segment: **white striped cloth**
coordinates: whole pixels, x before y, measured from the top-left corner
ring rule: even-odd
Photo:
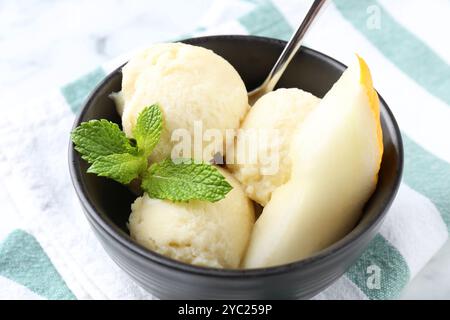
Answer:
[[[305,44],[347,64],[353,59],[355,51],[363,56],[371,67],[375,85],[393,111],[401,127],[405,146],[405,165],[404,178],[397,197],[379,233],[359,260],[332,286],[318,295],[316,299],[387,299],[396,297],[448,238],[450,222],[450,91],[450,43],[443,32],[450,29],[450,2],[445,0],[428,1],[412,0],[334,0],[326,9],[305,40]],[[141,289],[110,260],[94,237],[82,213],[68,176],[67,159],[67,144],[75,113],[93,86],[129,56],[124,56],[108,63],[80,78],[28,103],[26,108],[18,108],[0,120],[0,202],[14,203],[11,207],[1,208],[4,213],[13,212],[17,214],[3,214],[0,229],[0,298],[45,299],[148,299],[152,296]],[[198,29],[179,38],[213,34],[253,34],[287,39],[306,13],[311,1],[265,0],[234,1],[215,0],[199,22]],[[372,277],[379,276],[378,282]]]

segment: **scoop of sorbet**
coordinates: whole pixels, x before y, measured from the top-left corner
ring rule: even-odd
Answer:
[[[255,217],[252,203],[246,196],[240,184],[225,170],[218,168],[233,188],[224,199],[214,203],[203,201],[192,201],[185,203],[176,203],[166,200],[152,199],[145,195],[137,199],[132,206],[132,212],[129,219],[129,229],[132,238],[145,247],[161,254],[186,263],[202,266],[221,268],[237,268],[246,250]]]
[[[237,129],[249,108],[246,87],[236,70],[224,59],[210,50],[200,47],[179,43],[165,43],[154,45],[138,54],[127,63],[123,69],[122,91],[118,94],[112,95],[118,106],[118,110],[122,115],[122,127],[128,137],[133,137],[133,130],[138,116],[142,109],[153,104],[158,103],[163,113],[164,124],[160,142],[152,153],[150,160],[155,161],[160,161],[170,156],[174,146],[186,132],[192,139],[195,126],[202,135],[209,129],[214,129],[225,138],[225,129]],[[211,148],[210,152],[204,155],[202,151],[207,147],[208,143],[204,142],[199,152],[195,153],[193,140],[191,140],[191,154],[182,157],[209,161],[217,151],[225,151],[225,146],[220,142],[222,150]],[[177,128],[183,130],[177,132],[173,142],[171,138]],[[195,138],[202,140],[202,136]]]
[[[280,89],[266,94],[258,100],[248,113],[243,122],[235,146],[235,153],[234,164],[229,164],[231,158],[227,157],[227,163],[237,179],[241,182],[248,196],[253,200],[264,206],[268,203],[274,190],[289,180],[291,169],[291,160],[288,156],[293,134],[297,128],[301,126],[304,120],[321,100],[308,92],[294,88],[289,89]],[[249,161],[249,159],[239,162],[239,152],[246,152],[245,148],[240,150],[239,143],[244,144],[246,137],[250,137],[252,130],[257,130],[258,138],[257,143],[246,144],[251,148],[250,152],[256,153],[257,161]]]

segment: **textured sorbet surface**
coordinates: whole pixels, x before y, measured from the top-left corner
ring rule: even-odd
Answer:
[[[230,63],[212,51],[203,48],[180,43],[165,43],[155,45],[141,52],[133,58],[129,62],[123,69],[122,91],[118,94],[113,95],[118,106],[119,112],[123,111],[122,116],[123,129],[129,138],[133,136],[132,131],[140,111],[147,106],[158,103],[163,113],[164,127],[160,141],[149,160],[159,161],[170,156],[175,143],[170,140],[175,129],[183,129],[193,136],[195,121],[201,121],[202,130],[213,129],[218,129],[224,138],[226,129],[237,129],[249,108],[246,87],[239,75]],[[192,156],[187,158],[200,158],[192,151]],[[212,159],[212,155],[206,155],[205,161]]]
[[[243,130],[260,130],[260,137],[265,132],[268,136],[267,143],[259,143],[256,150],[258,158],[256,163],[245,163],[228,166],[233,172],[235,176],[242,184],[248,196],[253,200],[264,206],[268,203],[274,190],[278,187],[287,182],[290,176],[291,166],[291,160],[288,155],[293,134],[303,122],[307,116],[321,100],[308,92],[294,88],[280,89],[269,93],[260,98],[251,109],[241,125]]]
[[[239,183],[228,173],[223,169],[219,169],[233,188],[224,199],[214,203],[202,201],[190,201],[186,203],[175,203],[167,200],[151,199],[146,195],[137,199],[132,206],[132,212],[129,219],[129,227],[132,238],[147,248],[174,259],[194,265],[221,268],[238,268],[245,253],[255,219],[253,205],[247,197]]]

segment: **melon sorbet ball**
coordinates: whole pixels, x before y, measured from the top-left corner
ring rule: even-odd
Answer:
[[[173,202],[166,200],[152,199],[145,195],[137,199],[132,206],[132,212],[129,219],[129,229],[132,238],[145,247],[161,254],[186,263],[202,266],[221,268],[238,268],[246,250],[255,218],[253,204],[246,196],[241,186],[226,170],[219,168],[220,171],[233,188],[224,199],[214,203],[205,201]]]
[[[136,123],[136,119],[143,108],[158,102],[163,114],[164,124],[160,142],[150,157],[150,161],[159,161],[169,157],[173,147],[177,142],[171,142],[172,132],[176,129],[186,129],[193,137],[194,127],[194,121],[201,121],[203,129],[218,129],[224,138],[226,129],[237,129],[249,108],[246,87],[236,70],[224,59],[210,50],[200,47],[179,43],[166,43],[154,45],[138,54],[124,66],[123,71],[122,92],[114,96],[120,114],[123,110],[122,119],[123,130],[129,138],[134,136],[132,130]],[[195,155],[191,150],[191,158],[199,159]],[[210,160],[214,153],[207,159],[201,159],[206,161]],[[204,149],[208,143],[204,143]]]
[[[297,127],[300,127],[307,116],[319,103],[320,99],[308,92],[294,88],[280,89],[266,94],[260,98],[250,110],[244,120],[241,127],[242,131],[238,135],[235,152],[234,164],[228,165],[236,177],[242,184],[248,196],[255,201],[264,206],[270,201],[273,191],[278,187],[286,183],[290,176],[291,170],[291,161],[288,155],[293,135]],[[256,163],[237,163],[237,154],[241,152],[237,146],[243,134],[253,129],[266,130],[272,139],[265,143],[258,143],[255,150],[258,156]],[[273,139],[276,133],[278,139]]]

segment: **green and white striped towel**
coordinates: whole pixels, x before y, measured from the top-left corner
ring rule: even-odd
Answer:
[[[352,61],[355,51],[363,56],[371,67],[376,86],[390,106],[397,118],[403,134],[406,156],[404,178],[397,197],[380,232],[357,262],[343,277],[316,298],[323,299],[383,299],[396,297],[402,289],[419,271],[448,238],[450,218],[450,43],[443,30],[450,30],[450,2],[445,0],[438,1],[402,0],[334,0],[327,8],[306,39],[306,45],[323,52],[345,63]],[[152,297],[141,289],[108,258],[88,227],[71,185],[67,167],[67,145],[74,116],[88,93],[105,75],[128,58],[121,57],[46,95],[43,99],[30,101],[27,108],[19,108],[1,121],[0,132],[1,197],[10,197],[20,215],[12,218],[4,211],[0,231],[0,298],[89,299],[146,299]],[[209,34],[252,34],[287,39],[304,15],[311,1],[263,0],[243,1],[225,1],[215,0],[196,30],[179,38]],[[373,282],[374,266],[379,267],[380,283]]]

